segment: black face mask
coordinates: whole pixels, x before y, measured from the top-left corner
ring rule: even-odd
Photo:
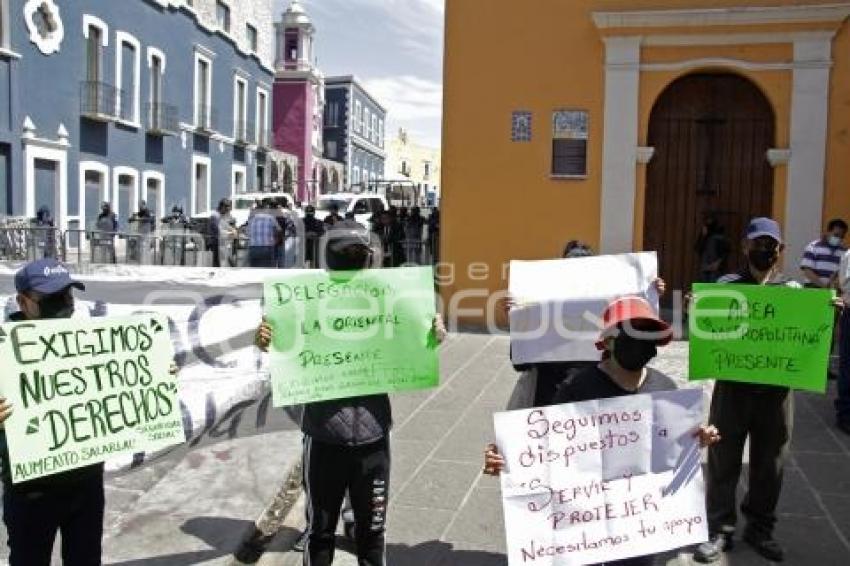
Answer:
[[[339,252],[334,252],[329,249],[326,256],[327,266],[330,271],[349,271],[360,270],[368,268],[371,258],[371,252],[364,246],[350,246]]]
[[[655,343],[651,341],[637,339],[629,336],[624,329],[615,339],[613,352],[612,354],[616,362],[624,369],[630,371],[638,371],[645,367],[649,361],[657,355],[657,348]]]
[[[765,272],[771,269],[778,262],[778,254],[774,251],[757,249],[749,250],[748,259],[753,268],[761,272]]]
[[[73,297],[69,294],[65,293],[57,293],[59,294],[47,295],[38,301],[39,309],[39,319],[56,319],[69,318],[73,315],[74,309]]]

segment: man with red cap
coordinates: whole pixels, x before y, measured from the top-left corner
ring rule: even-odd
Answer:
[[[567,378],[560,386],[553,400],[553,404],[563,404],[677,389],[676,383],[665,374],[646,365],[657,355],[657,347],[668,345],[672,337],[672,330],[669,324],[659,318],[652,307],[643,297],[628,296],[611,301],[603,315],[603,328],[597,347],[602,353],[601,362]],[[485,451],[484,474],[499,475],[504,468],[504,459],[499,453],[496,445],[490,444]],[[654,563],[654,554],[609,562],[597,566],[648,566]],[[703,446],[714,444],[720,439],[717,429],[712,426],[703,426],[696,432]]]

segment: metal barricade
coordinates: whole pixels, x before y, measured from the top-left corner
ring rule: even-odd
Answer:
[[[161,251],[160,238],[154,233],[127,233],[118,235],[119,240],[124,240],[124,263],[134,265],[161,265]]]
[[[203,267],[212,267],[212,252],[209,247],[207,238],[199,233],[186,230],[166,230],[158,233],[160,248],[160,265]]]
[[[146,233],[107,232],[95,230],[70,229],[63,232],[54,228],[42,227],[0,226],[0,260],[27,261],[50,257],[74,264],[117,264],[210,267],[214,266],[215,246],[218,250],[219,266],[223,268],[250,267],[250,240],[243,230],[235,236],[224,236],[217,240],[188,229],[178,228]],[[438,261],[438,238],[429,236],[425,238],[403,240],[384,253],[376,236],[373,243],[376,261],[385,266],[418,265],[432,265]],[[323,238],[313,233],[288,237],[283,245],[277,248],[279,268],[319,268]]]
[[[95,230],[66,230],[63,237],[63,247],[68,262],[82,265],[89,264],[165,265],[182,266],[212,266],[211,253],[203,236],[197,233],[184,230],[169,230],[147,233],[108,232]]]

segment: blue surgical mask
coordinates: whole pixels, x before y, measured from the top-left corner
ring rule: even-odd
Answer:
[[[843,239],[839,237],[834,235],[830,235],[832,236],[829,236],[828,241],[829,245],[833,247],[837,247],[841,245]]]

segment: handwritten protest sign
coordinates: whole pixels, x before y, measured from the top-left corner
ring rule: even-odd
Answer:
[[[438,384],[438,365],[435,340],[432,329],[435,307],[432,267],[367,270],[349,272],[303,271],[276,277],[265,284],[265,312],[274,336],[271,352],[273,403],[277,406],[433,387]]]
[[[622,397],[495,414],[496,439],[507,466],[501,478],[509,565],[567,566],[603,562],[660,552],[704,541],[708,538],[698,440],[693,435],[702,419],[702,391],[693,389]]]
[[[690,334],[690,380],[707,378],[783,386],[819,392],[825,391],[834,320],[834,309],[831,305],[832,290],[796,289],[778,286],[696,284],[694,288],[694,303],[691,311]]]
[[[516,305],[510,311],[511,359],[515,364],[560,361],[578,361],[598,359],[599,354],[595,346],[601,326],[602,313],[611,300],[623,296],[634,295],[646,297],[657,309],[658,297],[653,281],[657,278],[657,255],[653,252],[646,253],[613,255],[542,261],[512,261],[510,265],[510,277],[509,292]]]
[[[164,448],[185,441],[175,377],[170,374],[173,350],[166,317],[156,315],[139,316],[85,320],[75,319],[11,323],[0,326],[0,393],[14,405],[15,411],[5,424],[13,483],[21,482],[104,461],[111,457]]]

